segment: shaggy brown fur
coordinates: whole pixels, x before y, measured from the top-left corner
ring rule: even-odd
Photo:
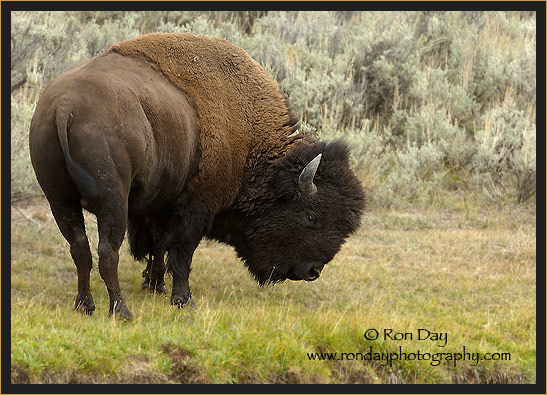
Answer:
[[[291,112],[286,99],[280,91],[279,85],[268,76],[262,67],[240,48],[225,40],[183,33],[156,33],[142,36],[112,45],[105,53],[115,52],[126,56],[143,57],[151,62],[176,86],[193,99],[201,122],[201,131],[200,135],[202,158],[199,169],[199,176],[187,186],[195,193],[204,194],[209,209],[216,212],[231,205],[248,175],[248,171],[256,166],[255,162],[275,158],[284,153],[283,147],[294,140],[288,137],[296,130],[297,119]]]

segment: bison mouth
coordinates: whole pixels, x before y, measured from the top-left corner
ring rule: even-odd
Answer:
[[[302,280],[307,281],[313,281],[319,278],[322,270],[325,264],[321,262],[310,262],[302,264],[293,267],[288,276],[290,280],[298,281]]]
[[[248,269],[260,286],[263,286],[267,284],[275,284],[283,282],[288,279],[295,281],[312,281],[317,280],[320,276],[325,263],[319,261],[296,264],[294,266],[280,265],[273,265],[266,269],[267,271],[257,272],[253,270],[253,266],[249,265],[246,260],[246,264]]]

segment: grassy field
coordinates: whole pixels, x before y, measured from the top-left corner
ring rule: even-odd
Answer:
[[[531,206],[499,206],[483,209],[473,204],[471,198],[461,197],[448,209],[367,212],[362,226],[314,283],[290,282],[263,288],[258,287],[230,247],[204,240],[195,253],[190,281],[197,310],[171,308],[167,296],[154,295],[139,289],[143,264],[132,261],[124,242],[120,260],[120,281],[127,303],[136,318],[129,323],[109,319],[107,291],[96,267],[96,223],[93,216],[85,217],[94,255],[92,290],[97,308],[94,316],[84,316],[72,310],[76,289],[76,273],[67,244],[59,232],[44,200],[12,209],[11,338],[12,381],[16,383],[410,383],[534,383],[536,379],[536,285],[536,251],[535,208]],[[357,353],[380,352],[431,355],[441,352],[461,353],[464,345],[468,353],[510,353],[510,361],[444,361],[437,365],[430,360],[394,360],[391,367],[384,361],[359,360]],[[416,339],[420,328],[447,334],[446,346],[438,347],[444,342]],[[385,329],[414,335],[406,340],[384,339]],[[308,354],[338,352],[335,360],[310,360]],[[364,332],[375,328],[381,335],[375,340],[364,340]]]

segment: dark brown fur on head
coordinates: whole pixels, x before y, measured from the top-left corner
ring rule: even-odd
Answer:
[[[304,140],[294,144],[294,148],[285,156],[272,162],[259,182],[261,186],[251,190],[258,192],[261,198],[252,199],[247,197],[245,206],[236,212],[225,212],[220,215],[212,230],[212,236],[233,245],[255,279],[262,285],[287,280],[299,265],[315,262],[323,265],[330,261],[339,250],[349,235],[358,229],[365,204],[365,196],[361,185],[349,166],[347,146],[342,142],[324,143]],[[303,196],[299,189],[298,178],[303,168],[321,152],[322,158],[314,179],[318,192],[311,196]]]

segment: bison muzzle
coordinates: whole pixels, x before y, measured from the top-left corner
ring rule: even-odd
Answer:
[[[349,235],[358,228],[365,203],[363,188],[349,166],[347,146],[341,142],[324,143],[296,133],[299,123],[279,87],[245,51],[224,40],[188,34],[149,34],[112,45],[104,52],[53,80],[45,89],[37,105],[30,127],[30,152],[33,167],[61,232],[68,242],[78,275],[78,292],[74,308],[90,314],[96,309],[90,290],[91,253],[84,225],[82,207],[97,216],[98,228],[98,268],[110,296],[110,313],[124,319],[133,317],[123,299],[118,279],[119,250],[127,229],[131,254],[138,260],[147,260],[143,286],[160,292],[165,291],[164,274],[166,270],[173,275],[171,303],[183,307],[191,297],[188,281],[192,256],[202,237],[208,237],[232,245],[260,285],[287,280],[316,280]]]

